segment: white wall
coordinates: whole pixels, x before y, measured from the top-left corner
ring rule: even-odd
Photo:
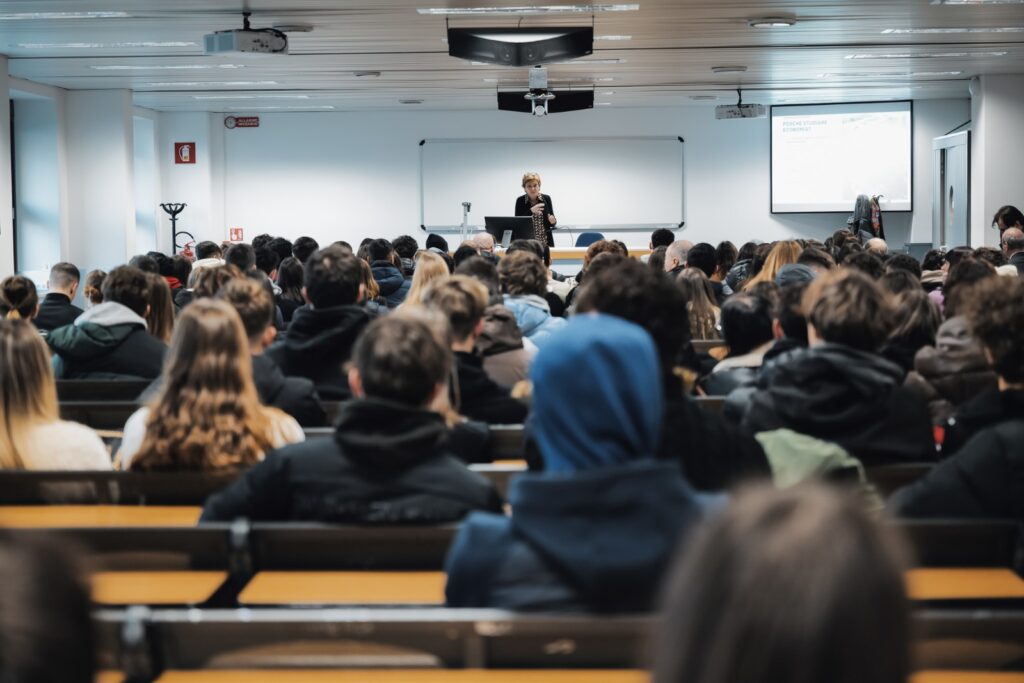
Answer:
[[[135,214],[135,253],[142,253],[157,250],[157,233],[159,222],[159,214],[163,212],[159,207],[159,170],[158,166],[155,118],[135,115],[133,123],[133,175]]]
[[[1024,203],[1024,174],[1021,169],[1024,152],[1024,75],[995,75],[978,78],[972,84],[972,179],[971,242],[973,246],[994,245],[998,244],[998,232],[990,228],[993,215],[1001,206],[1009,204],[1020,206]]]
[[[311,235],[323,244],[341,238],[353,243],[368,235],[396,236],[405,232],[419,237],[418,144],[424,138],[494,138],[556,136],[679,135],[686,139],[685,197],[687,226],[679,235],[694,241],[707,241],[811,237],[822,239],[846,222],[846,214],[771,215],[769,211],[769,120],[716,121],[711,107],[689,107],[676,109],[603,109],[538,119],[508,112],[424,113],[262,113],[260,128],[225,130],[218,115],[162,114],[162,124],[170,132],[162,136],[162,157],[169,159],[172,141],[204,140],[214,152],[205,156],[201,144],[196,168],[165,166],[176,178],[163,184],[168,200],[189,202],[188,225],[198,230],[197,239],[226,239],[228,227],[244,227],[246,239],[263,232],[291,237]],[[915,213],[886,215],[890,243],[931,240],[931,140],[970,118],[969,100],[915,102]],[[211,209],[220,194],[217,181],[223,180],[224,220],[217,221]],[[574,224],[572,206],[559,205],[559,220],[565,224]],[[629,245],[647,246],[647,234],[622,234]],[[510,205],[520,190],[518,176],[507,179]],[[216,170],[221,142],[223,146],[223,171]],[[555,234],[559,246],[568,246],[568,236]],[[544,175],[544,159],[539,157],[534,169]],[[557,202],[558,187],[544,186]],[[615,197],[594,197],[595,202],[617,201]]]
[[[13,198],[11,171],[10,110],[7,105],[10,95],[9,88],[8,61],[6,56],[0,56],[0,279],[14,273],[14,263]]]
[[[35,279],[37,285],[44,286],[51,266],[61,260],[61,206],[58,151],[58,120],[56,103],[53,99],[34,98],[14,100],[14,135],[17,236],[17,270]]]

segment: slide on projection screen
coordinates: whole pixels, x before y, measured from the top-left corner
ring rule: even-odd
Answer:
[[[771,213],[852,212],[858,195],[882,195],[881,206],[885,211],[912,211],[912,106],[910,102],[791,106],[773,106],[771,112]]]

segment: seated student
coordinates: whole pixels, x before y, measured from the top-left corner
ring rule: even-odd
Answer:
[[[547,284],[543,297],[547,303],[552,316],[557,317],[564,317],[567,309],[566,303],[572,303],[570,296],[576,284],[576,280],[568,280],[551,269],[550,249],[547,244],[535,239],[518,239],[511,242],[504,255],[507,256],[520,251],[535,254],[544,264],[547,277]],[[600,241],[617,252],[618,247],[610,242]],[[589,263],[588,257],[584,254],[584,267]],[[595,254],[604,252],[594,251]],[[495,264],[500,262],[495,260]]]
[[[514,315],[503,303],[497,269],[492,261],[480,257],[468,259],[457,267],[456,274],[473,277],[487,288],[489,300],[483,315],[484,327],[474,346],[474,353],[483,358],[483,366],[489,377],[502,386],[512,387],[518,382],[527,379],[530,364],[537,351],[536,345],[524,337],[516,322]]]
[[[34,320],[40,308],[37,290],[33,281],[26,277],[18,275],[6,277],[0,284],[0,316],[6,319],[19,320]]]
[[[127,420],[118,456],[122,467],[137,470],[213,470],[243,467],[258,462],[269,449],[304,440],[303,432],[294,419],[278,409],[260,405],[252,376],[252,366],[246,335],[238,314],[225,302],[204,298],[196,301],[182,312],[175,329],[163,374],[161,387],[154,397]]]
[[[185,288],[192,270],[192,262],[185,254],[177,254],[171,257],[171,276],[165,276],[173,293]]]
[[[237,279],[228,283],[218,292],[217,297],[231,305],[239,315],[246,333],[252,361],[253,379],[262,405],[275,407],[292,416],[303,426],[322,426],[328,423],[312,380],[300,377],[285,377],[278,366],[264,353],[276,335],[276,329],[273,324],[274,304],[272,299],[258,282],[250,279]]]
[[[105,271],[97,269],[87,273],[84,283],[83,292],[87,310],[103,302],[102,288],[102,284],[107,274]]]
[[[964,417],[959,448],[922,479],[896,492],[890,500],[890,508],[899,515],[910,517],[967,517],[1012,518],[1024,521],[1024,280],[1015,279],[986,282],[975,290],[975,305],[970,308],[968,315],[972,330],[983,346],[998,377],[998,391],[984,393],[957,415]]]
[[[293,256],[299,260],[304,266],[309,258],[315,254],[320,249],[318,244],[315,239],[305,236],[300,236],[294,241],[292,250]]]
[[[905,550],[890,531],[866,513],[858,500],[827,487],[803,485],[780,491],[764,487],[744,492],[681,548],[680,560],[667,581],[662,623],[656,631],[653,683],[903,683],[909,680],[911,632],[909,604],[904,591]]]
[[[379,285],[373,276],[371,268],[368,262],[361,258],[357,258],[362,277],[361,281],[364,288],[365,294],[360,304],[373,318],[387,314],[392,310],[388,308],[386,299],[380,293],[380,289]],[[447,268],[445,272],[447,275]]]
[[[662,397],[650,389],[659,383],[658,355],[650,336],[640,327],[616,317],[594,314],[576,316],[541,349],[530,373],[534,386],[533,434],[544,462],[544,472],[524,474],[512,481],[509,496],[513,516],[474,514],[463,524],[446,558],[446,599],[449,607],[491,607],[521,610],[635,612],[649,609],[679,537],[700,514],[695,496],[676,465],[654,460],[662,421]]]
[[[486,288],[474,279],[462,275],[449,277],[427,289],[423,300],[424,306],[442,313],[450,322],[455,365],[456,381],[452,387],[453,403],[460,413],[471,419],[494,424],[521,424],[529,411],[524,403],[511,397],[509,389],[499,385],[488,376],[483,366],[483,359],[475,353],[474,346],[484,327],[484,312],[488,303]]]
[[[407,296],[398,308],[406,309],[422,305],[424,293],[431,283],[446,278],[450,275],[447,264],[443,258],[431,252],[420,252],[415,259],[416,263],[415,274],[411,279],[411,284]]]
[[[922,348],[934,346],[937,332],[942,321],[941,314],[936,304],[924,291],[920,286],[915,284],[916,289],[899,293],[893,297],[894,306],[898,314],[895,325],[889,333],[889,337],[881,352],[884,357],[900,366],[905,374],[913,369],[915,356]],[[885,275],[884,280],[895,274]],[[910,277],[909,273],[901,273]]]
[[[837,444],[867,467],[901,461],[919,461],[935,458],[932,430],[925,403],[917,395],[902,387],[903,374],[901,368],[877,355],[891,330],[894,311],[886,294],[864,274],[845,268],[817,278],[809,287],[804,297],[810,348],[794,352],[763,368],[755,391],[741,423],[751,434],[783,429]]]
[[[313,381],[322,400],[346,399],[349,395],[345,372],[342,366],[349,358],[356,340],[371,320],[371,314],[359,304],[364,295],[361,270],[356,258],[336,247],[329,247],[309,257],[305,266],[303,293],[309,305],[296,310],[283,341],[276,342],[265,352],[287,376],[305,377]]]
[[[370,242],[367,246],[368,259],[374,278],[377,282],[389,309],[397,308],[406,298],[411,287],[411,280],[406,279],[396,263],[401,263],[390,242],[385,239],[377,239]]]
[[[244,517],[255,520],[309,520],[337,523],[439,523],[459,520],[472,510],[501,511],[502,501],[491,485],[447,452],[447,427],[443,417],[429,408],[436,397],[445,391],[452,358],[426,323],[404,315],[374,320],[356,345],[349,377],[355,399],[344,405],[334,435],[274,451],[230,487],[207,500],[202,517],[203,522],[226,521]]]
[[[0,539],[0,582],[4,587],[0,599],[0,679],[20,683],[93,683],[96,679],[98,646],[92,614],[89,583],[84,563],[80,562],[64,539],[5,534]]]
[[[545,298],[548,278],[546,269],[540,258],[526,250],[504,255],[498,265],[498,272],[504,297],[504,304],[513,314],[522,333],[540,348],[551,334],[565,325],[565,319],[552,316],[549,304]]]
[[[47,284],[48,292],[40,304],[39,311],[33,321],[36,327],[42,332],[48,332],[59,327],[73,323],[76,318],[85,311],[72,304],[78,290],[81,275],[79,269],[71,263],[65,262],[59,262],[51,268]]]
[[[53,372],[46,343],[28,320],[2,319],[0,323],[0,422],[0,468],[38,470],[105,470],[111,468],[111,458],[104,444],[94,431],[82,425],[60,420]]]
[[[415,238],[408,235],[403,235],[396,238],[392,241],[392,245],[401,262],[401,269],[406,279],[411,279],[414,277],[416,265],[415,260],[415,256],[419,249],[419,245]]]
[[[103,281],[102,290],[104,302],[91,308],[76,319],[74,323],[54,330],[48,336],[47,341],[54,354],[54,365],[57,379],[152,379],[160,375],[167,346],[148,332],[145,316],[150,306],[151,287],[145,273],[129,266],[122,266],[112,270]]]
[[[684,268],[674,279],[683,292],[687,300],[686,309],[688,314],[690,331],[693,339],[698,340],[716,340],[722,338],[719,325],[720,319],[720,309],[717,305],[711,283],[701,269],[693,268]]]
[[[149,333],[155,338],[166,344],[170,341],[175,319],[175,312],[171,290],[165,278],[151,273],[145,273],[150,286],[149,308],[145,316]]]
[[[725,287],[720,279],[715,279],[718,269],[717,257],[715,247],[708,243],[698,243],[688,250],[686,260],[686,266],[690,268],[696,268],[702,271],[707,277],[714,293],[714,301],[719,307],[723,305],[728,296],[725,292]]]
[[[289,256],[281,261],[277,268],[277,279],[276,283],[280,293],[275,295],[275,303],[281,311],[285,323],[290,323],[295,311],[306,304],[302,294],[304,272],[302,263],[293,257]]]
[[[685,479],[700,491],[717,491],[727,489],[743,479],[769,476],[770,470],[763,450],[756,440],[728,423],[719,414],[704,410],[690,397],[681,380],[680,351],[690,340],[688,319],[677,314],[686,305],[683,293],[668,277],[637,262],[628,260],[592,277],[580,295],[578,313],[598,312],[620,317],[642,326],[652,336],[658,351],[665,409],[657,457],[680,462]]]
[[[729,298],[721,310],[721,320],[722,336],[729,348],[729,354],[712,369],[711,373],[703,382],[704,391],[710,396],[725,396],[738,387],[755,383],[765,355],[772,347],[775,338],[773,330],[772,305],[767,299],[742,292]]]

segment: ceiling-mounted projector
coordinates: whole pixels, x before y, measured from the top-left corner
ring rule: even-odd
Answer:
[[[744,104],[742,100],[742,91],[737,89],[739,99],[737,105],[723,105],[715,107],[715,113],[716,119],[722,120],[727,119],[746,119],[765,118],[767,115],[767,109],[765,105],[759,104]]]
[[[548,89],[547,70],[538,66],[530,70],[529,79],[529,88],[528,92],[517,91],[497,93],[499,110],[530,113],[536,116],[544,116],[550,113],[559,113],[569,111],[575,111],[593,108],[594,98],[594,90],[574,91],[552,91]]]
[[[474,61],[506,66],[531,66],[547,63],[574,59],[592,54],[593,48],[593,26],[577,27],[527,28],[448,28],[447,35],[450,56]]]
[[[204,36],[204,46],[206,54],[240,53],[261,54],[288,54],[288,39],[286,34],[279,30],[271,28],[259,29],[251,29],[249,18],[251,13],[243,12],[244,25],[242,29],[220,31]]]

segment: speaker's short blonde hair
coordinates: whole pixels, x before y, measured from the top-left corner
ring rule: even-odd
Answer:
[[[541,183],[541,179],[538,173],[532,172],[528,172],[523,175],[522,181],[522,185],[524,188],[530,182],[535,181],[539,186]]]

